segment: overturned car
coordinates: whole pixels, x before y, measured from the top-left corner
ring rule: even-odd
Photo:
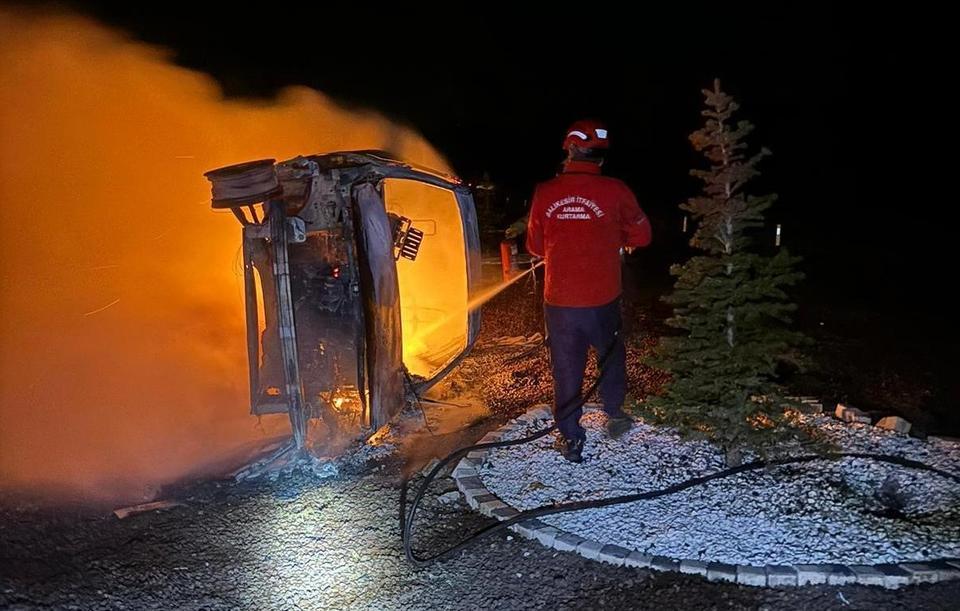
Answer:
[[[205,174],[212,184],[212,208],[231,210],[241,224],[251,408],[252,414],[289,413],[296,448],[305,447],[311,422],[332,435],[346,427],[373,432],[398,413],[411,395],[422,393],[448,373],[471,348],[479,330],[480,312],[470,310],[470,293],[479,281],[480,253],[477,220],[471,193],[458,179],[398,161],[378,151],[357,151],[299,157],[286,161],[262,160],[216,169]]]

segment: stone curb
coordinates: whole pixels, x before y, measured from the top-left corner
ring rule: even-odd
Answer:
[[[585,538],[549,525],[536,518],[513,525],[509,528],[521,536],[557,550],[575,552],[586,558],[616,565],[700,575],[711,581],[728,581],[744,585],[768,587],[859,584],[893,589],[908,585],[937,582],[960,578],[960,559],[945,559],[933,561],[870,565],[815,564],[753,566],[645,555],[638,551]],[[474,450],[457,464],[451,475],[470,507],[485,515],[502,521],[518,515],[519,511],[505,503],[484,486],[478,474],[478,469],[488,455],[489,450]],[[513,421],[482,437],[482,442],[498,441],[519,428]],[[549,418],[550,412],[545,406],[535,406],[517,420],[527,421]]]

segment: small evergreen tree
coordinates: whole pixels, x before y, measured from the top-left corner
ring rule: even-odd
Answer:
[[[756,165],[771,152],[765,149],[749,157],[744,140],[754,127],[747,121],[732,121],[739,105],[714,82],[714,90],[706,90],[705,126],[689,136],[693,146],[709,160],[709,169],[690,171],[705,184],[702,193],[679,206],[693,218],[696,227],[689,244],[701,252],[670,271],[676,278],[673,292],[664,299],[675,308],[669,325],[683,331],[678,336],[663,338],[654,363],[672,373],[672,382],[648,406],[660,420],[685,432],[708,437],[724,447],[728,465],[740,464],[742,448],[762,449],[791,431],[784,418],[785,399],[775,377],[777,361],[803,340],[800,334],[788,328],[794,307],[784,290],[803,277],[794,267],[799,260],[780,248],[773,257],[757,253],[750,235],[763,225],[764,213],[774,202],[777,195],[751,196],[744,191],[747,183],[758,174]]]

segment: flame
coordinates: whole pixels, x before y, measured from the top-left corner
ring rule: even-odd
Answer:
[[[400,259],[397,264],[403,343],[403,362],[411,373],[428,378],[445,366],[465,348],[467,343],[468,289],[467,264],[462,223],[456,198],[450,191],[411,181],[388,179],[385,183],[385,202],[387,210],[411,219],[414,226],[424,231],[423,243],[415,261]]]
[[[444,354],[443,347],[454,345],[459,350],[465,340],[463,335],[458,333],[468,313],[478,309],[512,285],[533,272],[545,262],[537,260],[528,268],[512,275],[507,279],[490,286],[479,288],[468,300],[456,298],[462,294],[455,291],[444,290],[449,285],[438,285],[431,293],[435,299],[441,294],[447,302],[443,313],[424,324],[418,324],[414,318],[415,313],[403,310],[404,340],[403,346],[404,362],[411,371],[426,376],[438,369],[435,358],[431,358],[437,353]],[[401,276],[401,300],[404,294],[403,276]],[[415,332],[407,333],[408,328],[412,328]],[[411,362],[422,369],[411,367]]]
[[[36,14],[0,7],[0,425],[0,486],[7,488],[42,487],[94,499],[150,497],[149,490],[196,471],[202,465],[285,427],[283,416],[258,422],[248,415],[241,279],[238,266],[239,229],[231,214],[212,214],[203,170],[261,157],[286,158],[305,153],[391,146],[393,155],[446,171],[444,160],[421,138],[375,114],[344,110],[316,91],[291,87],[270,104],[224,100],[211,78],[170,64],[165,51],[138,43],[88,19],[69,14]]]

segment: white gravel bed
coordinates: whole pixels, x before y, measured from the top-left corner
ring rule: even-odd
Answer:
[[[542,518],[555,527],[604,543],[616,544],[645,554],[747,565],[782,564],[878,564],[960,557],[960,485],[936,474],[865,459],[843,459],[834,461],[824,460],[739,474],[657,499]],[[566,501],[602,498],[658,489],[723,469],[720,451],[707,442],[682,440],[672,431],[639,423],[619,441],[607,439],[603,431],[604,415],[591,409],[582,419],[588,435],[583,464],[567,463],[552,446],[552,435],[529,444],[493,450],[478,472],[486,488],[518,510]],[[806,416],[844,451],[890,454],[919,461],[952,473],[960,473],[960,444],[910,438],[867,425],[842,423],[826,416]],[[517,420],[526,425],[505,438],[520,437],[551,423],[547,420],[533,420],[527,415]],[[899,515],[890,511],[889,491],[901,502]]]

